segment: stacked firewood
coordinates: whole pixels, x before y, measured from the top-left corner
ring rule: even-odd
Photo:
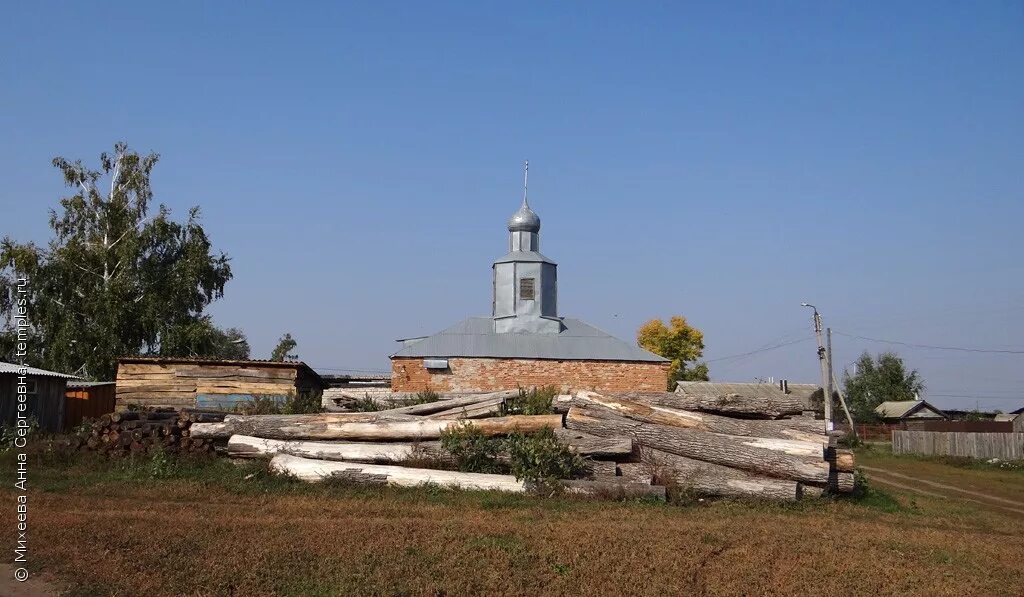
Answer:
[[[147,453],[159,450],[182,454],[195,454],[213,452],[215,443],[208,439],[191,437],[191,426],[195,423],[212,423],[224,420],[225,413],[206,412],[166,409],[153,410],[120,412],[109,413],[89,422],[85,431],[78,434],[84,448],[115,457],[133,453]]]
[[[804,405],[784,394],[754,399],[738,395],[702,396],[660,393],[606,395],[584,391],[556,397],[553,415],[508,415],[508,405],[519,393],[511,391],[448,398],[440,401],[373,412],[296,415],[228,415],[218,422],[197,422],[191,426],[191,440],[227,441],[227,455],[237,458],[270,458],[273,470],[312,482],[335,476],[355,481],[401,485],[435,484],[468,488],[524,492],[530,488],[512,476],[461,472],[416,466],[428,458],[435,466],[447,459],[439,441],[445,431],[458,426],[470,425],[486,437],[550,429],[588,463],[589,479],[563,481],[568,491],[609,496],[665,496],[666,486],[684,488],[700,495],[796,500],[830,491],[843,492],[853,490],[853,453],[832,448],[823,421],[800,415]]]

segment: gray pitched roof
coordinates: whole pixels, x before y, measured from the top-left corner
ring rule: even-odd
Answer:
[[[57,377],[68,379],[76,379],[77,376],[56,372],[30,367],[26,367],[27,374],[34,376]],[[21,369],[21,365],[5,362],[0,362],[0,374],[13,374],[17,375]]]
[[[651,362],[668,362],[663,358],[610,335],[605,332],[578,319],[562,318],[563,330],[557,334],[529,333],[495,333],[493,319],[487,317],[471,317],[432,336],[409,342],[391,357],[440,357],[524,358],[569,360],[597,360]]]
[[[883,402],[877,406],[874,412],[883,418],[890,419],[895,419],[907,417],[921,410],[930,410],[938,416],[945,416],[943,413],[925,401],[921,400],[910,400],[908,401],[889,401]]]

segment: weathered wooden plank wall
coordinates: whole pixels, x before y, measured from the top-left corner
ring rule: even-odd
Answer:
[[[911,431],[892,431],[892,449],[894,454],[944,455],[982,459],[1019,460],[1024,458],[1024,433],[986,433]]]
[[[28,414],[36,418],[41,428],[51,432],[59,432],[63,430],[64,405],[64,395],[67,381],[63,378],[43,376],[30,376],[36,383],[36,394],[28,398],[27,404]],[[0,419],[7,424],[12,424],[16,423],[17,405],[16,376],[11,374],[0,375]]]
[[[117,408],[123,410],[128,405],[190,408],[198,406],[223,408],[225,404],[237,402],[239,396],[247,396],[250,401],[254,396],[285,397],[296,393],[296,372],[295,368],[226,365],[185,362],[173,363],[121,363],[118,368],[116,386]]]

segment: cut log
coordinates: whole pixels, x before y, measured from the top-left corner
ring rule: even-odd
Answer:
[[[853,451],[848,449],[843,449],[829,448],[826,452],[826,459],[837,471],[853,473],[855,467],[855,456]]]
[[[277,454],[287,454],[313,459],[378,463],[394,463],[416,458],[426,457],[449,461],[451,456],[442,450],[439,442],[403,443],[359,443],[337,442],[289,441],[266,439],[241,435],[232,435],[227,444],[228,456],[243,458],[269,458]]]
[[[799,482],[760,475],[729,467],[701,461],[654,449],[642,448],[641,454],[653,477],[653,482],[666,484],[671,483],[686,491],[701,495],[727,497],[769,499],[793,501],[800,499],[802,494]]]
[[[630,437],[601,437],[570,429],[556,428],[555,435],[581,456],[587,456],[599,459],[623,459],[631,454],[633,450],[633,443]]]
[[[725,435],[650,423],[641,423],[613,415],[609,416],[593,408],[572,407],[566,417],[566,424],[568,428],[608,437],[624,436],[631,437],[641,445],[686,457],[749,471],[773,477],[808,482],[827,482],[830,466],[824,459],[822,446],[810,443],[785,440]],[[808,452],[815,449],[819,452],[816,457]]]
[[[745,394],[737,393],[715,393],[715,385],[702,382],[680,382],[679,389],[674,393],[629,393],[621,395],[643,402],[687,410],[695,410],[743,417],[772,419],[786,415],[803,413],[804,402],[793,395],[784,393],[773,386],[766,384],[756,386]]]
[[[273,457],[270,464],[271,470],[309,482],[318,482],[337,474],[346,475],[357,474],[383,476],[387,485],[406,486],[419,486],[427,484],[478,490],[491,490],[521,493],[527,491],[524,483],[509,475],[486,474],[400,467],[399,466],[340,462],[302,458],[285,454],[280,454]]]
[[[501,415],[504,402],[504,398],[494,398],[474,404],[454,408],[427,415],[426,418],[431,419],[445,419],[449,420],[460,419],[470,419],[483,418]]]
[[[786,426],[786,420],[770,421],[732,418],[718,415],[654,405],[648,405],[620,396],[606,396],[595,392],[581,391],[576,396],[574,400],[578,403],[606,408],[618,415],[639,421],[732,435],[797,440],[827,445],[829,441],[825,433],[824,422],[821,422],[817,433],[809,433],[799,428]]]
[[[666,488],[662,486],[652,485],[648,483],[636,483],[623,480],[603,480],[565,480],[561,482],[567,493],[592,496],[604,499],[613,499],[652,498],[664,501],[666,497]]]
[[[628,482],[652,484],[654,475],[650,465],[645,463],[639,462],[635,463],[632,462],[628,463],[618,463],[617,468],[618,476],[624,481]]]
[[[586,459],[585,463],[588,473],[587,478],[597,478],[616,477],[617,471],[616,463],[611,461],[594,460]]]
[[[226,418],[224,423],[195,423],[190,428],[192,437],[209,438],[222,438],[237,434],[248,435],[270,439],[324,439],[362,441],[384,440],[391,441],[440,439],[443,430],[460,425],[471,425],[487,436],[506,435],[515,432],[529,433],[547,428],[553,429],[561,426],[562,415],[520,415],[470,421],[429,420],[420,418],[412,421],[378,420],[361,421],[343,420],[283,421],[278,417],[270,417],[271,421],[261,420],[260,416],[252,417],[243,425]],[[343,417],[343,414],[329,414],[318,417]],[[377,413],[351,413],[365,417]]]
[[[291,431],[307,428],[316,429],[323,425],[360,422],[358,423],[393,421],[417,421],[418,417],[367,412],[369,413],[331,413],[284,415],[226,415],[222,422],[194,423],[190,426],[190,430],[196,437],[222,439],[235,435],[246,435],[279,439],[287,439],[294,437],[301,439],[317,439],[323,437],[317,436],[307,438],[290,435]],[[279,429],[288,430],[277,434]]]
[[[518,395],[518,391],[513,390],[490,393],[470,395],[433,402],[390,409],[377,412],[391,414],[422,415],[427,415],[455,408],[474,404],[494,398],[507,399]]]

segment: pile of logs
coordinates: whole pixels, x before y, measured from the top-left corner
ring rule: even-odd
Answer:
[[[800,415],[803,404],[779,392],[778,400],[751,400],[741,395],[707,396],[688,396],[671,393],[627,393],[606,396],[592,392],[580,392],[563,400],[569,407],[564,422],[568,429],[604,437],[631,437],[639,455],[634,462],[620,463],[617,468],[620,475],[634,481],[655,482],[680,487],[700,495],[794,500],[819,496],[826,490],[833,492],[851,492],[854,488],[854,457],[852,451],[835,449],[822,421]]]
[[[270,458],[272,470],[311,482],[335,476],[357,482],[402,485],[436,484],[456,487],[523,492],[530,488],[511,476],[439,470],[450,458],[438,442],[445,430],[469,424],[488,437],[550,429],[589,464],[588,479],[562,481],[568,491],[606,496],[665,496],[667,486],[681,488],[698,495],[795,500],[831,492],[853,491],[853,452],[833,448],[823,421],[800,415],[804,404],[778,391],[778,396],[695,396],[670,393],[635,393],[607,395],[584,391],[556,397],[553,415],[504,415],[506,401],[518,394],[512,391],[455,397],[435,402],[366,413],[327,413],[303,415],[226,415],[223,420],[191,424],[191,441],[227,441],[227,454],[234,458]],[[432,463],[431,469],[416,465],[427,460]]]
[[[178,454],[208,453],[214,451],[214,442],[208,439],[190,437],[192,424],[210,424],[224,420],[225,413],[197,412],[184,410],[158,409],[142,411],[116,412],[104,415],[90,422],[88,429],[79,435],[83,448],[116,457],[132,453],[149,453],[157,449]]]

